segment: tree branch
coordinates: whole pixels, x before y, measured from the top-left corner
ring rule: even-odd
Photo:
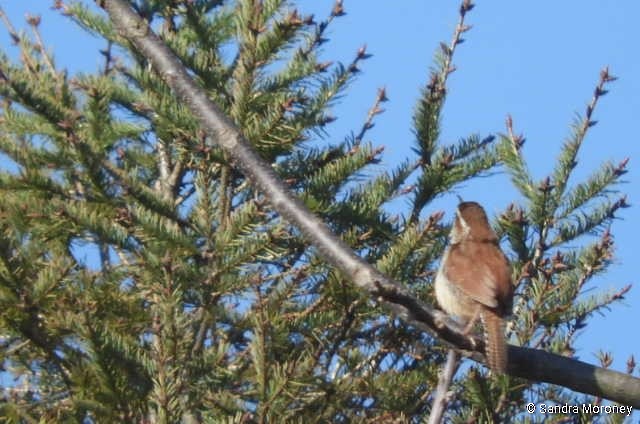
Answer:
[[[287,220],[298,228],[305,237],[329,263],[344,273],[354,284],[384,305],[407,323],[431,334],[463,351],[464,355],[484,363],[484,345],[480,339],[476,340],[462,334],[460,330],[446,315],[417,299],[401,284],[388,278],[358,256],[297,198],[291,194],[268,164],[260,158],[232,121],[211,101],[206,92],[198,87],[179,60],[153,32],[145,20],[139,17],[125,0],[95,0],[98,5],[106,10],[121,35],[130,41],[136,49],[150,61],[154,69],[193,113],[208,136],[207,142],[217,144],[230,155],[233,161],[266,197],[275,209]],[[510,346],[509,351],[510,356],[509,373],[526,379],[556,384],[581,392],[590,394],[640,408],[640,379],[539,350]]]
[[[434,396],[432,406],[428,420],[428,424],[437,424],[441,423],[447,406],[450,400],[450,387],[454,376],[459,367],[460,362],[457,353],[452,348],[448,352],[447,359],[442,369]]]

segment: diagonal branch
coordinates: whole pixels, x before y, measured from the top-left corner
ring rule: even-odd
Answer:
[[[95,0],[109,15],[115,26],[152,65],[154,69],[193,113],[208,136],[208,142],[217,144],[228,153],[234,162],[286,220],[295,225],[327,261],[342,272],[358,287],[383,304],[405,322],[431,334],[463,351],[465,355],[483,363],[483,342],[463,335],[460,330],[446,315],[417,299],[401,284],[388,278],[358,256],[297,198],[287,189],[267,163],[260,158],[230,119],[213,103],[205,92],[197,86],[179,60],[153,32],[142,18],[138,16],[126,0]],[[640,408],[640,379],[539,350],[509,346],[510,359],[509,374],[532,380],[557,384],[574,390],[602,397]]]

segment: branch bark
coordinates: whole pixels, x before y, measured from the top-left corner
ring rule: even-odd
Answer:
[[[444,413],[449,402],[450,398],[450,388],[455,374],[459,367],[460,362],[456,351],[451,348],[448,352],[447,359],[442,369],[434,396],[431,409],[428,420],[428,424],[438,424],[443,422]]]
[[[352,282],[382,304],[407,323],[431,334],[462,351],[465,356],[484,363],[484,345],[481,340],[463,335],[458,327],[443,313],[417,299],[402,285],[384,275],[357,255],[299,200],[291,193],[267,163],[261,159],[231,120],[210,100],[205,91],[198,87],[180,61],[125,0],[95,0],[109,15],[116,28],[152,65],[154,69],[193,113],[208,136],[208,142],[217,144],[230,155],[234,163],[268,199],[276,211],[298,228],[305,237],[331,265],[343,272]],[[618,372],[598,367],[576,360],[534,349],[513,346],[509,346],[510,363],[508,367],[509,374],[535,381],[556,384],[574,390],[640,408],[640,379]]]

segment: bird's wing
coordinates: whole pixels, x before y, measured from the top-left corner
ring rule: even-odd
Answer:
[[[448,266],[445,272],[445,277],[456,284],[463,292],[476,301],[481,303],[490,308],[495,308],[510,303],[512,288],[509,263],[506,258],[496,245],[490,242],[473,242],[452,245],[448,254]]]

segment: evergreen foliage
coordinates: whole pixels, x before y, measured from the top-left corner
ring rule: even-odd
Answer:
[[[219,149],[210,147],[193,117],[130,44],[116,33],[105,15],[81,2],[58,3],[61,12],[106,43],[103,71],[90,75],[69,75],[55,60],[37,34],[38,18],[30,18],[34,38],[8,28],[22,55],[19,63],[0,56],[0,150],[3,156],[0,178],[0,347],[5,378],[16,378],[4,391],[0,413],[10,422],[157,422],[161,423],[340,422],[419,422],[427,415],[446,350],[437,340],[402,323],[354,288],[344,276],[328,267],[290,224],[280,218]],[[455,51],[468,27],[463,19],[474,5],[464,0],[453,41],[437,52],[430,77],[416,105],[414,120],[416,156],[384,172],[376,166],[384,149],[363,141],[387,97],[381,89],[363,126],[339,143],[317,142],[333,119],[329,109],[345,91],[368,56],[363,47],[349,64],[322,62],[319,57],[329,25],[345,13],[339,0],[324,20],[302,15],[286,0],[152,0],[132,2],[196,78],[294,192],[359,254],[385,273],[409,286],[417,298],[433,304],[431,280],[445,244],[448,225],[429,204],[461,183],[504,167],[522,196],[494,220],[512,261],[517,293],[510,342],[572,356],[576,337],[592,315],[622,298],[627,290],[586,295],[584,285],[608,268],[615,246],[608,226],[626,200],[614,188],[626,171],[626,160],[617,165],[606,163],[584,182],[570,181],[581,146],[592,124],[594,108],[613,78],[605,69],[586,113],[576,119],[551,175],[538,183],[531,176],[510,119],[504,136],[467,136],[448,146],[440,141],[440,120]],[[452,422],[513,420],[528,400],[564,402],[584,396],[554,387],[505,376],[495,377],[474,364],[458,374],[448,415]],[[396,216],[384,205],[401,197],[410,208]]]

